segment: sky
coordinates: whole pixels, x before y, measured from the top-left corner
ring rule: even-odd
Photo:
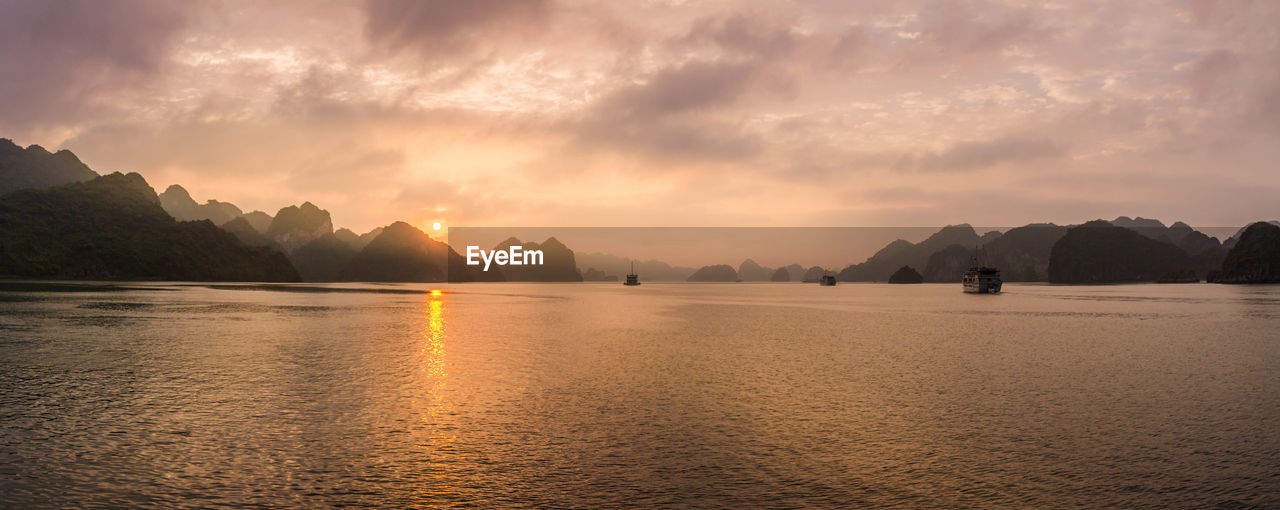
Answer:
[[[308,200],[330,211],[336,224],[361,232],[402,219],[416,225],[475,226],[922,226],[961,223],[1014,226],[1036,221],[1067,224],[1122,215],[1186,221],[1194,226],[1236,226],[1280,215],[1280,1],[1091,2],[605,1],[229,1],[0,1],[0,138],[71,150],[98,172],[137,171],[159,191],[178,182],[200,202],[210,198],[269,212]]]

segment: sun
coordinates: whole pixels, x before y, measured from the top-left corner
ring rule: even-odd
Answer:
[[[433,230],[437,231],[441,230],[442,226],[440,222],[436,221],[438,222],[433,222],[432,225]]]

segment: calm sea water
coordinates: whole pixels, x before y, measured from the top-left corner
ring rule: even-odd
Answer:
[[[439,505],[591,507],[676,505],[720,507],[843,507],[1280,506],[1280,287],[1200,285],[1063,286],[1007,284],[1003,296],[966,295],[955,285],[656,284],[477,284],[448,286],[374,285],[269,287],[144,284],[77,290],[8,283],[0,286],[0,506],[374,506]]]

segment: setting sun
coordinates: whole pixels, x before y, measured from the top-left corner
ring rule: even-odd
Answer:
[[[1266,507],[1280,509],[1280,111],[1280,0],[901,0],[890,2],[825,0],[384,0],[237,2],[225,0],[0,0],[0,447],[0,508],[113,506],[622,507]]]

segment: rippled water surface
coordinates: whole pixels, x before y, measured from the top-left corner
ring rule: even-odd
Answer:
[[[11,283],[0,284],[0,506],[437,505],[592,507],[674,505],[724,507],[843,507],[876,505],[966,507],[1154,506],[1280,506],[1280,288],[1276,286],[1156,285],[1080,287],[1007,284],[1003,296],[965,295],[957,285],[650,284],[477,284],[433,287],[412,285],[270,286],[147,284],[90,287]]]

